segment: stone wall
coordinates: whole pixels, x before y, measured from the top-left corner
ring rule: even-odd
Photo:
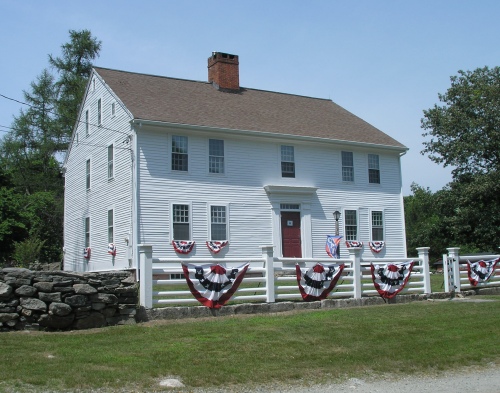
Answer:
[[[138,288],[133,271],[78,273],[59,271],[35,271],[19,268],[5,268],[0,270],[0,331],[23,330],[63,330],[86,329],[115,325],[135,323],[135,317],[138,301]]]

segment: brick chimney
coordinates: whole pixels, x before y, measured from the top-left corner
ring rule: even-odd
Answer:
[[[217,89],[238,91],[240,87],[239,84],[239,63],[238,56],[219,52],[212,52],[212,56],[208,60],[208,81],[214,84]]]

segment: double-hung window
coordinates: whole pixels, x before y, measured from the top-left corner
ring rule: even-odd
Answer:
[[[188,138],[185,136],[177,136],[173,135],[171,141],[172,141],[171,156],[171,162],[172,170],[181,171],[188,171]]]
[[[372,211],[371,214],[371,219],[372,237],[372,241],[383,241],[384,239],[384,231],[383,212],[381,211]]]
[[[86,110],[85,113],[85,134],[87,137],[90,133],[89,115],[89,110]]]
[[[224,174],[224,140],[213,139],[209,139],[209,173],[215,173]]]
[[[354,169],[353,152],[349,152],[343,151],[341,152],[342,160],[342,181],[349,182],[353,182],[354,180]]]
[[[89,190],[90,190],[91,186],[91,161],[89,158],[86,162],[86,189]]]
[[[358,236],[357,211],[355,210],[345,210],[345,228],[346,240],[349,241],[356,241]]]
[[[109,209],[111,210],[108,210],[107,222],[108,232],[108,243],[114,243],[114,213],[113,209]]]
[[[282,177],[286,177],[295,178],[295,173],[294,150],[294,146],[289,146],[281,145],[281,167]]]
[[[97,102],[97,123],[100,127],[102,124],[102,101],[100,97]]]
[[[228,236],[227,235],[227,215],[226,206],[211,206],[210,209],[211,231],[211,240],[215,241],[220,240],[227,240]]]
[[[90,217],[86,217],[85,220],[84,236],[84,240],[85,248],[91,247],[90,246]]]
[[[108,180],[113,178],[114,176],[114,151],[113,144],[109,145],[108,144],[107,153],[107,157],[108,167],[107,165],[108,171]]]
[[[173,240],[190,240],[190,222],[189,205],[173,204],[173,215]]]
[[[379,155],[373,154],[368,154],[368,165],[369,183],[373,183],[380,184],[380,176],[379,159]]]

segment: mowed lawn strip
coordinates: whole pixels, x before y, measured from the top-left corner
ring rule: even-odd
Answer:
[[[1,359],[0,378],[0,391],[11,389],[21,391],[27,386],[42,389],[134,389],[139,390],[158,389],[158,380],[171,376],[178,378],[188,387],[205,387],[238,383],[271,383],[281,381],[307,380],[320,381],[359,375],[367,372],[371,374],[418,373],[500,361],[500,338],[498,320],[500,312],[500,296],[489,296],[489,302],[441,301],[430,301],[333,310],[307,311],[285,314],[220,317],[162,322],[63,333],[19,332],[0,334]]]

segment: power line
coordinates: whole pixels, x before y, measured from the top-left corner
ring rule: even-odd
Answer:
[[[110,128],[99,125],[88,123],[82,120],[77,120],[78,123],[88,124],[90,126],[97,127],[101,129],[107,130],[129,136],[130,134],[125,132]],[[38,107],[21,101],[4,95],[0,93],[0,97],[16,102],[20,104],[28,106],[35,109],[41,109]],[[44,111],[52,114],[57,116],[58,114],[50,110],[48,110],[44,109]]]

